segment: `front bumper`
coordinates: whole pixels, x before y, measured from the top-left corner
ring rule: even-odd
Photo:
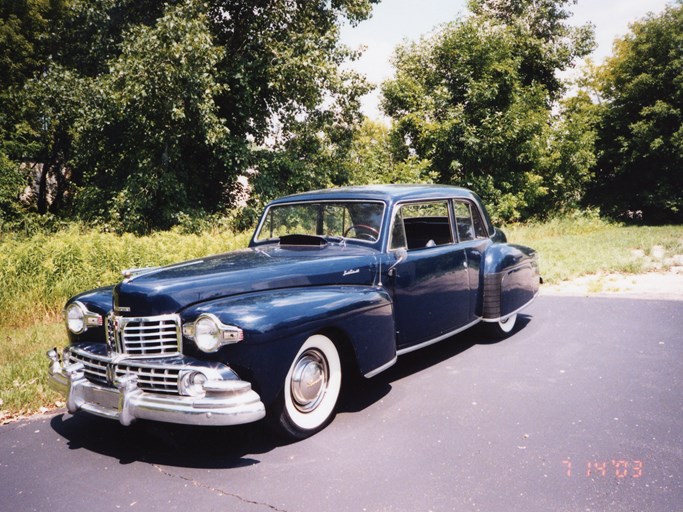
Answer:
[[[113,383],[116,387],[106,387],[90,381],[86,378],[83,363],[66,364],[61,361],[58,352],[54,349],[47,353],[50,361],[48,385],[66,397],[67,410],[73,414],[80,410],[99,416],[117,420],[127,426],[137,419],[143,419],[182,424],[220,426],[242,424],[257,421],[265,416],[265,408],[258,394],[251,389],[251,384],[241,380],[212,380],[204,383],[205,397],[195,397],[163,394],[144,391],[138,387],[136,375],[130,374],[116,378]]]

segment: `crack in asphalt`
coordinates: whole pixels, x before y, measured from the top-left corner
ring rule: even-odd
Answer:
[[[158,465],[152,463],[152,466],[164,475],[173,478],[177,478],[188,482],[196,487],[208,490],[222,496],[232,497],[239,500],[244,503],[267,507],[272,510],[278,512],[287,512],[286,510],[278,508],[267,503],[250,500],[239,495],[225,491],[221,489],[204,484],[194,479],[177,474],[172,473],[165,470]]]

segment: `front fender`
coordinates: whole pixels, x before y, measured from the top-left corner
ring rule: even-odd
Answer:
[[[483,274],[484,288],[482,310],[481,315],[484,321],[495,321],[515,313],[533,300],[539,291],[540,278],[536,252],[532,249],[524,246],[505,243],[497,243],[490,246],[486,252]]]
[[[367,375],[390,364],[396,357],[395,331],[392,300],[382,288],[363,286],[321,286],[258,292],[230,297],[197,305],[183,312],[184,319],[191,321],[203,313],[213,313],[224,323],[242,328],[245,339],[239,343],[222,347],[215,356],[237,370],[240,377],[250,380],[265,404],[271,402],[278,395],[290,365],[301,346],[310,335],[321,332],[336,332],[349,342],[361,373]],[[189,341],[184,345],[189,349]]]
[[[89,311],[99,314],[104,320],[114,305],[112,297],[113,286],[109,286],[88,291],[75,296],[68,300],[65,307],[73,302],[78,301],[82,303]],[[91,327],[81,334],[77,335],[66,329],[70,345],[72,344],[86,341],[104,343],[106,342],[105,327],[103,325],[98,327]]]

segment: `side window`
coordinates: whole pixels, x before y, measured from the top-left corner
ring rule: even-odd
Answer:
[[[487,234],[478,212],[467,202],[461,201],[454,201],[455,222],[460,242],[473,240],[477,238],[486,238]]]
[[[439,246],[453,243],[452,231],[449,218],[448,201],[436,201],[435,202],[413,203],[402,205],[396,213],[390,248],[406,247],[410,250]]]
[[[470,207],[471,211],[473,220],[473,224],[476,238],[488,238],[488,232],[483,221],[479,211],[476,207]]]

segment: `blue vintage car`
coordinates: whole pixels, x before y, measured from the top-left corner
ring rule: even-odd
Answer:
[[[392,366],[399,355],[433,344],[483,321],[492,336],[504,337],[513,331],[518,312],[532,301],[540,290],[536,254],[532,249],[506,243],[505,235],[493,226],[479,198],[469,190],[454,187],[389,185],[332,189],[294,195],[273,201],[266,207],[247,249],[162,267],[126,271],[120,284],[79,294],[66,302],[65,317],[70,343],[61,356],[55,348],[50,353],[49,383],[66,396],[68,412],[84,411],[130,424],[137,418],[196,425],[234,425],[266,419],[288,438],[302,439],[320,430],[331,421],[346,371],[354,371],[369,379]]]

